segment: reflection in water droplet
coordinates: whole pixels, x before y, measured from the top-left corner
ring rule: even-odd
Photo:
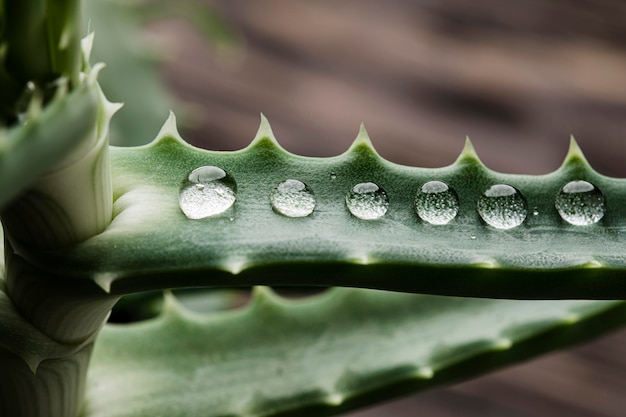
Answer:
[[[500,229],[509,229],[521,225],[526,218],[527,214],[527,204],[525,199],[519,191],[513,187],[505,184],[496,184],[487,189],[479,199],[477,205],[478,212],[483,220],[491,226]]]
[[[355,185],[346,196],[346,206],[353,215],[361,219],[368,220],[378,219],[385,215],[389,206],[389,201],[386,191],[374,183],[368,182]]]
[[[200,219],[223,213],[233,205],[236,199],[236,184],[233,178],[222,169],[214,166],[204,166],[193,170],[183,182],[181,186],[179,197],[179,205],[184,214],[190,219]]]
[[[431,181],[424,184],[418,192],[415,199],[415,206],[417,214],[422,220],[435,225],[441,225],[446,224],[452,220],[457,215],[459,208],[459,204],[458,197],[455,191],[446,184],[440,181]]]
[[[555,206],[561,217],[570,224],[581,226],[597,223],[605,215],[605,200],[603,194],[599,189],[589,182],[580,180],[567,183],[556,196]]]
[[[272,208],[278,213],[288,217],[305,217],[311,214],[315,207],[316,202],[312,192],[306,184],[298,180],[293,179],[289,179],[280,183],[273,191],[270,197]]]

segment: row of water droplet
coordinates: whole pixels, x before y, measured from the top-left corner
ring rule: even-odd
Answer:
[[[213,166],[203,166],[192,171],[181,185],[179,200],[181,210],[189,219],[200,219],[223,213],[236,202],[236,184],[233,178],[221,168]],[[558,193],[555,200],[555,207],[562,219],[571,224],[581,226],[597,223],[605,214],[605,200],[601,191],[595,185],[583,180],[568,182]],[[500,229],[510,229],[521,225],[528,216],[528,208],[526,200],[520,191],[508,184],[496,184],[487,189],[478,199],[477,210],[481,218],[490,226]],[[415,209],[417,214],[423,221],[436,225],[445,225],[457,216],[459,211],[459,199],[457,193],[444,182],[434,180],[423,184],[415,198]],[[314,212],[316,201],[312,191],[304,182],[294,179],[287,179],[276,186],[270,196],[270,202],[274,211],[287,217],[295,218],[308,216]],[[389,197],[383,188],[372,182],[358,183],[350,189],[345,198],[346,207],[353,216],[364,220],[374,220],[384,217],[389,207]],[[533,215],[539,214],[535,209]]]

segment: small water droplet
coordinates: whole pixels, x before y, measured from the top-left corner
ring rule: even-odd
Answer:
[[[476,240],[476,236],[474,235],[470,235],[470,239],[472,240]]]
[[[311,214],[314,210],[316,202],[312,192],[306,184],[298,180],[293,179],[289,179],[280,183],[273,191],[270,197],[272,208],[278,213],[288,217],[305,217]]]
[[[384,216],[387,211],[389,206],[389,202],[386,190],[371,182],[356,184],[346,196],[346,205],[351,214],[361,219],[368,220],[378,219]]]
[[[581,180],[569,182],[565,185],[556,196],[555,206],[561,217],[570,224],[581,226],[590,225],[598,222],[605,215],[605,200],[601,191],[592,184],[586,181]]]
[[[500,229],[509,229],[521,225],[526,218],[527,214],[527,204],[525,199],[519,191],[510,185],[502,184],[496,184],[487,189],[479,199],[477,205],[478,212],[483,220],[491,226]]]
[[[442,225],[446,224],[456,217],[458,213],[459,207],[458,197],[455,191],[446,184],[440,181],[429,181],[422,186],[415,199],[415,206],[417,214],[422,220],[435,225]]]
[[[537,216],[539,215],[539,211],[537,207],[534,207],[532,213],[533,216]]]
[[[196,169],[191,172],[181,185],[179,197],[179,205],[184,214],[190,219],[200,219],[223,213],[233,205],[236,199],[236,184],[233,178],[222,169],[214,166],[204,166]]]
[[[337,178],[337,174],[333,173],[330,174],[330,179],[332,180],[336,180]]]

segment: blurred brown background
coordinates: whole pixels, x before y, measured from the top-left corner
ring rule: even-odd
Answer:
[[[466,134],[471,138],[482,160],[492,169],[511,173],[542,174],[558,168],[567,151],[570,133],[574,135],[594,168],[607,175],[626,177],[626,48],[626,4],[621,0],[530,0],[523,2],[441,0],[252,1],[215,0],[211,2],[241,38],[240,47],[225,52],[208,44],[199,33],[182,21],[170,20],[154,26],[151,31],[170,46],[164,71],[169,85],[191,110],[186,138],[194,144],[213,149],[238,149],[247,145],[257,130],[260,111],[268,117],[280,143],[291,152],[312,156],[330,156],[346,151],[363,121],[377,150],[387,159],[407,165],[433,167],[451,164],[462,148]],[[570,416],[626,416],[626,330],[583,347],[562,352],[469,382],[437,390],[350,415],[354,417],[397,416]]]

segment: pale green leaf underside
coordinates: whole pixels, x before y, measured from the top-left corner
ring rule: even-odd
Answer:
[[[626,298],[625,276],[626,180],[604,177],[592,170],[574,145],[564,165],[554,173],[541,176],[507,175],[485,169],[469,147],[450,167],[431,169],[400,166],[381,159],[371,148],[364,132],[347,153],[333,158],[309,158],[292,155],[278,147],[267,124],[262,126],[256,140],[245,150],[234,152],[210,152],[183,144],[171,124],[165,127],[160,139],[145,147],[130,149],[112,148],[115,219],[105,232],[73,248],[53,253],[21,253],[32,262],[69,276],[90,277],[115,294],[161,288],[191,286],[294,285],[348,286],[450,295],[513,298]],[[237,199],[233,208],[223,215],[199,220],[189,220],[178,207],[179,185],[195,167],[212,164],[227,170],[237,182]],[[606,199],[607,213],[599,223],[589,226],[572,226],[561,219],[554,206],[555,197],[563,185],[572,180],[587,180],[601,189]],[[529,215],[521,226],[502,231],[487,225],[475,210],[478,198],[488,187],[501,182],[518,188],[528,201]],[[435,226],[419,220],[414,207],[415,194],[422,184],[433,179],[447,182],[459,194],[460,208],[458,216],[447,225]],[[309,217],[290,219],[271,210],[269,196],[273,189],[285,179],[298,179],[309,185],[318,203]],[[354,184],[371,181],[386,189],[391,204],[384,218],[372,221],[357,219],[346,210],[345,195]]]
[[[27,124],[14,127],[6,131],[0,131],[0,207],[4,207],[12,198],[16,196],[40,176],[48,171],[66,157],[69,151],[95,129],[97,122],[99,99],[98,86],[94,82],[82,84],[71,93],[50,103],[39,115],[30,118]]]
[[[258,291],[251,305],[244,309],[204,315],[189,312],[170,301],[164,313],[156,319],[129,325],[110,325],[104,329],[96,346],[90,374],[85,417],[150,417],[160,415],[171,417],[280,416],[320,416],[333,414],[408,392],[467,378],[494,368],[526,359],[551,349],[588,339],[626,321],[626,305],[622,302],[596,301],[527,301],[460,298],[406,294],[354,289],[335,289],[318,297],[297,301],[286,301],[266,291]]]

